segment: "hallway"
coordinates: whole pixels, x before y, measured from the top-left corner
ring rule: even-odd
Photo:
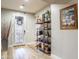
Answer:
[[[78,1],[76,0],[44,0],[2,0],[1,3],[1,59],[78,59],[78,55],[77,57],[78,51],[78,19]]]

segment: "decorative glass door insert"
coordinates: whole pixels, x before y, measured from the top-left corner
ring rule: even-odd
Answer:
[[[24,18],[21,16],[15,16],[15,43],[23,43],[24,41],[24,35],[23,22]]]

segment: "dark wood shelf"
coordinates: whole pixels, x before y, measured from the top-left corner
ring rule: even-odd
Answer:
[[[44,23],[51,23],[51,21],[44,21]]]
[[[45,42],[41,41],[38,41],[38,42],[46,44],[50,46],[49,44],[52,44],[50,43]]]
[[[40,28],[37,29],[37,40],[36,40],[38,44],[37,45],[37,49],[38,49],[46,54],[50,55],[51,53],[51,39],[48,38],[51,38],[51,33],[50,35],[51,27],[51,22],[50,11],[45,12],[47,13],[42,14],[42,21],[38,22],[38,18],[37,21],[36,25],[37,24],[39,24],[43,25],[43,34],[42,32],[43,37],[38,38],[39,35],[40,37],[39,33],[41,32],[38,31]],[[47,14],[47,18],[46,16]],[[50,16],[50,20],[49,18]],[[45,21],[46,20],[48,21]],[[45,37],[46,36],[48,37]]]
[[[38,24],[44,24],[42,23],[35,23]]]
[[[51,30],[51,28],[47,28],[45,29],[44,27],[44,30]]]
[[[48,55],[52,54],[51,53],[51,52],[46,53],[48,52],[46,52],[42,49],[38,48],[39,50]]]

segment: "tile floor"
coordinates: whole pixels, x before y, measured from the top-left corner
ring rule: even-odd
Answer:
[[[43,53],[44,52],[41,52],[32,46],[28,46],[27,49],[26,49],[29,54],[29,56],[28,54],[29,59],[51,59],[51,56]]]

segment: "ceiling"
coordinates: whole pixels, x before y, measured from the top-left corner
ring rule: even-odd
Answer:
[[[1,7],[4,8],[15,10],[26,12],[33,13],[35,13],[47,6],[51,3],[63,3],[69,1],[67,0],[30,0],[27,2],[26,2],[23,0],[2,0],[1,3]],[[21,4],[24,4],[24,9],[20,9],[19,6],[23,5]]]
[[[4,8],[15,10],[23,11],[26,12],[35,13],[39,10],[43,8],[48,5],[51,0],[48,1],[48,2],[41,0],[30,0],[27,2],[22,1],[24,0],[2,0],[1,3],[1,7]],[[25,5],[24,9],[21,9],[18,7],[22,5],[23,3]]]

